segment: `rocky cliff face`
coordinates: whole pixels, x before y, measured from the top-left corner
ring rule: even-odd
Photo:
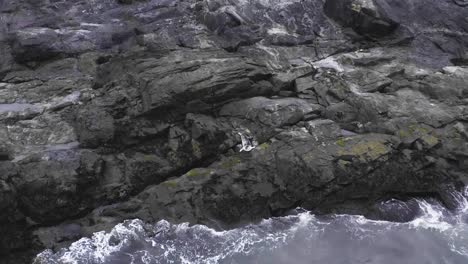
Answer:
[[[0,207],[0,258],[6,263],[28,262],[32,254],[46,247],[57,248],[93,232],[110,228],[124,219],[140,218],[146,221],[165,219],[175,222],[203,223],[216,228],[226,228],[285,213],[298,206],[318,212],[362,213],[369,217],[388,218],[383,209],[375,206],[375,201],[393,197],[434,196],[451,206],[450,190],[460,188],[468,179],[468,3],[464,0],[237,0],[80,0],[3,0],[0,4]]]

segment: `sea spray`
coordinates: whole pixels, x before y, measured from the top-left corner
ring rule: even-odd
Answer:
[[[48,249],[38,255],[35,264],[56,263],[90,264],[95,263],[176,264],[183,263],[191,264],[258,263],[272,264],[281,263],[308,264],[313,263],[374,263],[378,264],[403,263],[413,264],[422,263],[440,263],[455,264],[468,263],[468,225],[466,221],[468,203],[464,195],[459,195],[459,209],[454,212],[447,211],[438,201],[420,199],[416,200],[420,208],[420,215],[412,221],[404,223],[370,220],[362,216],[344,215],[316,216],[308,212],[303,212],[296,215],[267,219],[258,223],[227,231],[217,231],[202,225],[179,224],[175,225],[163,220],[153,225],[147,224],[138,219],[126,221],[116,226],[112,231],[95,233],[91,238],[83,238],[70,246],[55,253]]]

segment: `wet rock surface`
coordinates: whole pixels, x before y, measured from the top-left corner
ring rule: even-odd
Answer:
[[[269,217],[286,214],[298,206],[319,213],[355,213],[381,219],[408,221],[412,215],[394,215],[399,205],[390,203],[379,207],[377,202],[393,198],[404,200],[419,196],[438,198],[450,209],[453,197],[447,194],[467,183],[468,173],[468,26],[466,1],[382,1],[378,0],[342,1],[327,0],[181,1],[148,0],[144,1],[4,1],[0,3],[0,204],[0,263],[28,263],[36,252],[45,248],[57,249],[93,232],[109,229],[123,220],[137,218],[150,222],[164,219],[174,222],[202,223],[219,229],[237,226]]]

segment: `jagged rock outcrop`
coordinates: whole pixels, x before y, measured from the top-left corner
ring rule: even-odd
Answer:
[[[465,1],[335,0],[172,1],[161,0],[117,1],[54,1],[4,0],[0,5],[0,205],[0,263],[29,263],[36,252],[47,247],[56,249],[93,232],[106,229],[125,219],[138,217],[146,221],[165,219],[175,222],[203,223],[216,228],[227,228],[272,216],[281,215],[298,206],[321,213],[338,212],[359,213],[378,218],[386,217],[374,202],[394,197],[432,196],[451,206],[450,190],[460,188],[468,179],[468,24]]]

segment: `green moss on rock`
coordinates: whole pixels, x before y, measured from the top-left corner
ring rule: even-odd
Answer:
[[[144,154],[142,157],[143,161],[145,161],[149,162],[157,160],[157,156],[148,154]]]
[[[241,159],[238,157],[231,157],[221,162],[220,166],[224,169],[230,169],[237,165],[241,163]]]
[[[405,138],[409,137],[409,133],[405,130],[399,130],[397,133],[397,135],[401,138]]]
[[[436,137],[430,134],[426,134],[428,135],[423,135],[421,138],[425,144],[429,146],[430,147],[436,146],[439,142],[439,139]]]
[[[344,170],[351,164],[351,162],[339,159],[337,163],[340,168]]]
[[[187,177],[193,177],[191,178],[198,177],[206,177],[210,175],[212,171],[208,169],[196,168],[195,168],[186,173]]]
[[[258,149],[262,150],[266,150],[269,146],[270,145],[266,142],[264,143],[262,143],[262,144],[258,146]]]
[[[191,141],[192,149],[192,153],[195,157],[200,158],[202,158],[202,153],[200,144],[197,141],[193,140]]]
[[[345,147],[346,145],[346,139],[342,137],[340,138],[334,143],[340,147]]]
[[[397,132],[397,134],[402,140],[407,142],[409,143],[419,139],[428,147],[432,147],[438,144],[439,143],[439,139],[427,128],[416,124],[414,124],[409,126],[405,129],[402,129]]]
[[[391,149],[381,141],[372,140],[370,141],[366,141],[360,142],[345,149],[339,151],[338,154],[344,156],[354,156],[359,158],[359,160],[363,161],[375,160],[389,153]]]
[[[170,188],[176,188],[177,186],[177,181],[173,180],[169,180],[171,181],[166,181],[161,184],[165,186],[166,186]]]

